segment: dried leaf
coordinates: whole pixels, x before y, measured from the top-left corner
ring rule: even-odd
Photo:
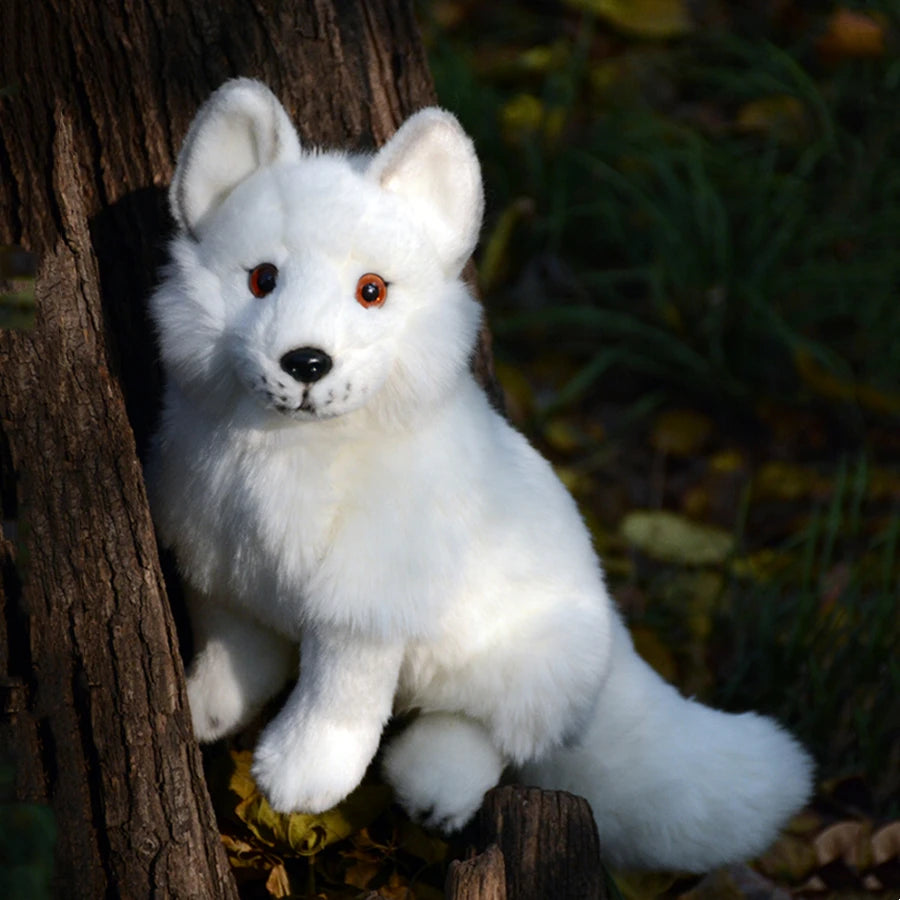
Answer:
[[[900,412],[900,393],[881,390],[870,385],[856,383],[855,389],[856,400],[863,408],[878,414],[888,416],[897,416]]]
[[[446,861],[449,850],[449,844],[432,832],[409,820],[405,820],[400,824],[399,846],[403,851],[414,856],[429,865],[437,864]]]
[[[232,835],[222,834],[221,839],[226,851],[229,864],[240,883],[257,883],[262,882],[267,884],[271,878],[273,886],[279,883],[280,875],[272,876],[275,870],[284,870],[283,861],[278,855],[261,850],[259,846],[255,846]],[[275,896],[286,896],[286,894],[280,894]]]
[[[256,792],[239,804],[234,812],[260,840],[273,847],[287,848],[303,856],[316,854],[329,845],[344,839],[369,823],[390,804],[391,791],[386,785],[362,785],[334,809],[317,815],[279,813],[273,810],[266,799]]]
[[[382,886],[378,891],[379,896],[386,898],[386,900],[416,900],[416,896],[410,888],[406,880],[396,872],[392,874],[387,884]]]
[[[265,884],[265,888],[272,897],[279,898],[284,898],[291,895],[290,881],[286,870],[283,864],[279,864],[272,868]]]
[[[781,883],[798,884],[813,873],[817,866],[816,852],[809,839],[789,834],[781,836],[757,862],[759,869],[766,875]]]
[[[553,467],[557,476],[567,489],[571,493],[577,498],[591,490],[594,482],[592,478],[581,471],[573,467],[562,465]]]
[[[429,7],[429,14],[440,28],[448,31],[458,27],[465,21],[469,11],[466,3],[455,0],[435,0]]]
[[[651,442],[655,449],[664,454],[679,457],[687,457],[695,455],[700,452],[713,430],[713,422],[706,416],[691,409],[676,409],[663,412],[657,418],[650,437]]]
[[[850,379],[843,379],[824,367],[808,352],[799,348],[794,354],[794,362],[796,370],[806,385],[817,394],[827,399],[843,402],[855,402],[866,409],[879,414],[891,416],[900,415],[900,393],[881,390],[871,385],[863,384]]]
[[[549,45],[538,45],[530,47],[522,52],[517,59],[522,69],[528,72],[541,73],[564,69],[570,63],[571,48],[567,41],[561,40]]]
[[[893,862],[900,864],[900,822],[893,822],[877,830],[872,836],[871,841],[872,861],[874,865],[879,866],[886,863]]]
[[[657,560],[685,565],[714,565],[723,563],[734,550],[734,537],[725,530],[693,522],[682,516],[666,511],[636,511],[628,514],[621,523],[621,533],[626,540],[648,556]]]
[[[754,480],[754,497],[758,500],[771,499],[793,501],[829,491],[829,483],[810,467],[786,462],[774,461],[765,464],[759,469]]]
[[[240,799],[232,812],[264,845],[283,850],[288,849],[300,855],[313,855],[329,845],[345,838],[371,823],[391,802],[391,790],[385,785],[363,784],[334,809],[318,815],[276,813],[258,791],[250,773],[252,752],[231,752],[231,760],[233,767],[228,780],[228,789],[231,795]]]
[[[789,892],[779,887],[745,865],[733,865],[711,872],[698,883],[696,887],[679,896],[679,900],[790,900]]]
[[[681,511],[690,518],[695,519],[703,518],[709,511],[711,504],[711,498],[708,489],[703,485],[693,485],[685,490],[682,494],[680,505]]]
[[[256,846],[229,834],[222,834],[221,839],[230,863],[234,868],[247,868],[268,871],[272,864],[270,857]]]
[[[826,31],[819,40],[818,47],[820,54],[826,59],[833,62],[848,58],[879,58],[885,54],[885,25],[878,19],[861,11],[844,8],[838,8],[830,17]]]
[[[825,866],[839,860],[854,869],[858,870],[866,867],[869,863],[871,827],[868,823],[857,821],[844,821],[833,824],[817,835],[813,842],[819,866]]]
[[[900,474],[888,469],[873,466],[868,473],[868,480],[867,495],[868,499],[876,502],[887,500],[895,503],[900,502]]]
[[[253,755],[251,751],[231,751],[230,755],[232,767],[228,781],[228,789],[243,801],[258,792],[251,774],[251,768]]]
[[[581,429],[572,418],[557,417],[548,421],[543,428],[542,436],[549,446],[561,454],[571,454],[582,448],[585,443],[585,437]]]
[[[358,860],[347,869],[345,876],[345,880],[346,884],[365,890],[380,871],[383,861]]]
[[[747,578],[760,583],[768,583],[779,579],[790,567],[793,561],[789,555],[769,548],[765,548],[754,553],[734,560],[731,567],[732,574],[740,578]]]
[[[532,136],[541,130],[547,112],[541,100],[532,94],[520,93],[511,99],[503,108],[500,114],[503,133],[507,140],[515,143]]]
[[[731,474],[742,471],[746,468],[746,459],[741,451],[733,449],[729,449],[717,453],[711,456],[708,461],[710,471],[724,475]]]
[[[682,0],[564,0],[569,6],[601,16],[619,30],[643,38],[661,39],[681,36],[692,30],[693,25],[688,9],[688,4]]]
[[[809,125],[804,107],[800,100],[790,95],[775,95],[754,100],[747,103],[738,110],[735,122],[737,129],[746,133],[757,133],[787,141],[798,141],[807,138]]]
[[[611,873],[615,884],[624,900],[655,900],[664,895],[677,879],[677,874],[668,872],[632,871],[617,872]]]

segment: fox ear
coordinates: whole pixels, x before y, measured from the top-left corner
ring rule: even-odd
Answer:
[[[169,195],[172,212],[181,229],[195,236],[198,223],[210,211],[219,205],[236,186],[258,169],[280,162],[297,160],[300,156],[300,143],[294,128],[281,104],[272,92],[259,81],[239,77],[227,82],[212,94],[195,116],[180,151]]]
[[[437,249],[447,274],[457,276],[476,245],[481,224],[484,204],[480,167],[471,141],[452,114],[437,108],[426,108],[410,117],[376,155],[370,165],[369,172],[385,189],[401,196],[413,206]]]

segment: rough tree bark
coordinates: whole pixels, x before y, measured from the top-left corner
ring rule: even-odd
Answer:
[[[164,199],[178,145],[197,106],[222,80],[239,74],[262,78],[282,98],[307,142],[371,145],[382,142],[405,116],[434,98],[409,1],[277,0],[4,0],[0,25],[0,244],[19,244],[38,257],[36,325],[32,331],[0,333],[0,475],[3,530],[0,534],[0,751],[15,762],[17,797],[51,804],[59,827],[54,893],[69,897],[232,897],[236,893],[220,846],[186,709],[183,676],[143,487],[138,453],[150,433],[160,382],[144,306],[170,225]]]
[[[534,787],[504,786],[489,791],[479,815],[479,829],[484,846],[500,848],[497,854],[505,865],[505,893],[508,900],[541,900],[552,897],[556,900],[609,900],[600,855],[598,833],[589,804],[585,799],[563,791],[549,791]],[[492,887],[483,894],[471,894],[472,900],[493,900],[496,888]]]
[[[449,867],[445,894],[451,900],[508,900],[504,854],[496,844],[491,844],[486,850],[470,859],[452,861]]]

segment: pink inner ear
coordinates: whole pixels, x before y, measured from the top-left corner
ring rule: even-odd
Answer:
[[[483,211],[483,197],[479,164],[471,141],[451,114],[432,108],[419,112],[409,119],[373,159],[370,171],[384,188],[405,198],[421,215],[423,225],[429,233],[448,273],[457,274],[474,248],[480,228]]]
[[[174,217],[186,231],[193,231],[204,216],[227,196],[236,185],[262,166],[299,159],[301,154],[299,141],[295,130],[280,102],[262,82],[241,78],[227,82],[210,97],[197,113],[183,144],[170,191],[170,201]]]

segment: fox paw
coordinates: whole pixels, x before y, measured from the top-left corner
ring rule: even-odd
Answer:
[[[187,678],[187,692],[194,734],[199,742],[212,742],[236,730],[243,722],[246,716],[246,706],[242,692],[233,679],[221,676],[207,658],[197,658]]]
[[[351,729],[332,726],[322,726],[307,729],[299,736],[287,729],[282,729],[277,719],[264,731],[254,754],[252,773],[258,787],[275,811],[318,813],[332,808],[345,798],[361,781],[377,746],[378,735],[361,734]]]
[[[480,807],[485,793],[498,782],[504,766],[503,759],[483,727],[475,721],[454,714],[432,713],[422,715],[392,742],[386,750],[383,765],[385,777],[394,790],[398,801],[412,818],[446,832],[458,831],[472,818]]]

